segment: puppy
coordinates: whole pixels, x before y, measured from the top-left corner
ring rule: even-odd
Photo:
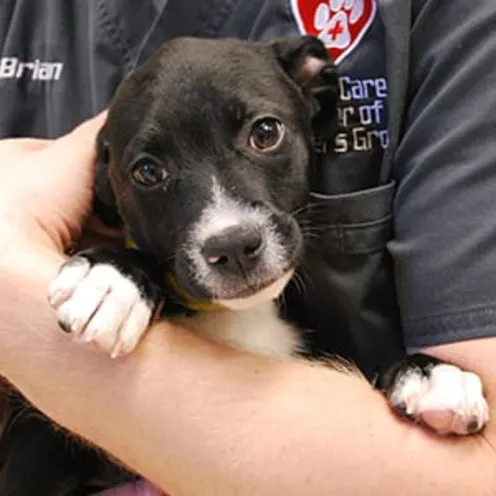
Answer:
[[[321,144],[331,138],[337,119],[338,82],[336,69],[320,40],[310,37],[268,42],[248,42],[231,39],[223,40],[176,39],[164,45],[151,59],[126,78],[117,91],[99,140],[101,166],[96,180],[96,208],[106,223],[124,225],[129,247],[114,251],[97,248],[80,252],[64,264],[49,290],[49,301],[56,310],[61,327],[79,342],[94,344],[115,358],[132,353],[154,317],[163,316],[207,337],[242,350],[277,357],[318,357],[333,350],[313,350],[303,332],[282,317],[277,300],[302,263],[308,240],[305,235],[309,186]],[[446,430],[463,434],[481,429],[488,419],[487,408],[477,376],[418,354],[395,365],[376,381],[400,415],[429,423],[430,413],[453,411],[457,421]],[[68,492],[56,492],[54,484],[77,480],[69,494],[89,494],[89,481],[104,481],[104,486],[126,475],[86,463],[85,454],[78,450],[75,462],[44,491],[37,487],[35,492],[49,496]],[[30,473],[45,469],[53,453],[30,466]],[[448,380],[450,394],[447,403],[444,386]],[[35,494],[25,489],[14,494]],[[31,423],[31,437],[38,428]]]
[[[270,43],[248,43],[235,40],[221,41],[182,39],[167,43],[151,60],[124,81],[116,95],[100,138],[103,155],[108,155],[108,173],[100,176],[97,196],[120,215],[133,248],[114,253],[98,249],[77,254],[64,267],[50,289],[50,302],[57,310],[62,327],[83,342],[93,342],[115,357],[132,352],[153,316],[164,304],[167,318],[239,349],[286,358],[306,350],[302,333],[280,318],[276,301],[301,261],[304,239],[296,212],[305,212],[314,149],[317,138],[314,122],[322,113],[328,116],[328,129],[335,123],[338,76],[321,43],[312,38]]]

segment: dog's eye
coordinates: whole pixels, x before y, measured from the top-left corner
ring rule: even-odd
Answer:
[[[249,143],[251,147],[261,151],[267,151],[272,149],[279,145],[282,139],[284,132],[284,128],[282,123],[276,119],[272,118],[265,118],[256,122],[253,126],[249,140]]]
[[[131,174],[133,181],[142,186],[149,187],[155,186],[162,183],[167,179],[168,175],[167,171],[162,167],[152,162],[151,160],[146,159],[137,163],[133,168]]]

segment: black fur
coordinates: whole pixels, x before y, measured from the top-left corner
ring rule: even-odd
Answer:
[[[0,495],[5,496],[85,496],[99,492],[111,486],[132,480],[136,477],[116,464],[110,462],[104,453],[77,440],[69,433],[57,427],[39,412],[27,404],[26,400],[13,391],[6,400],[0,446]]]

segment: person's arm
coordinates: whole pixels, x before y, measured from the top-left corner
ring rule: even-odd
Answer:
[[[45,301],[46,288],[62,260],[60,255],[38,249],[21,251],[0,266],[0,294],[2,321],[0,340],[9,343],[9,351],[1,354],[2,366],[8,376],[35,404],[63,425],[101,446],[171,494],[306,494],[403,494],[496,495],[496,454],[491,446],[496,443],[496,426],[492,422],[483,435],[460,439],[437,438],[419,427],[396,419],[381,396],[360,379],[328,369],[299,362],[279,361],[239,353],[208,342],[165,323],[155,325],[136,354],[121,360],[113,360],[71,343],[57,328],[53,313]],[[486,363],[478,370],[491,391],[496,391],[496,379],[487,372],[494,364]],[[496,351],[496,340],[487,340],[485,347]],[[467,359],[465,365],[474,366],[473,360]]]

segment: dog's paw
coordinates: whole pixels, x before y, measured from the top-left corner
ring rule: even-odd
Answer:
[[[122,266],[109,260],[109,256],[100,258],[92,251],[92,256],[76,255],[63,265],[49,288],[49,302],[56,311],[60,327],[66,332],[71,334],[77,342],[95,344],[114,358],[131,353],[136,347],[149,325],[156,307],[156,302],[147,292],[145,287],[127,271],[122,271]]]
[[[394,380],[388,389],[387,396],[391,406],[401,415],[415,421],[423,423],[439,434],[448,434],[465,435],[477,433],[486,425],[489,419],[489,408],[483,393],[483,387],[480,379],[476,374],[464,371],[455,366],[435,361],[429,363],[428,358],[421,355],[416,355],[402,364],[397,370],[394,376]],[[419,360],[414,357],[423,357]]]

